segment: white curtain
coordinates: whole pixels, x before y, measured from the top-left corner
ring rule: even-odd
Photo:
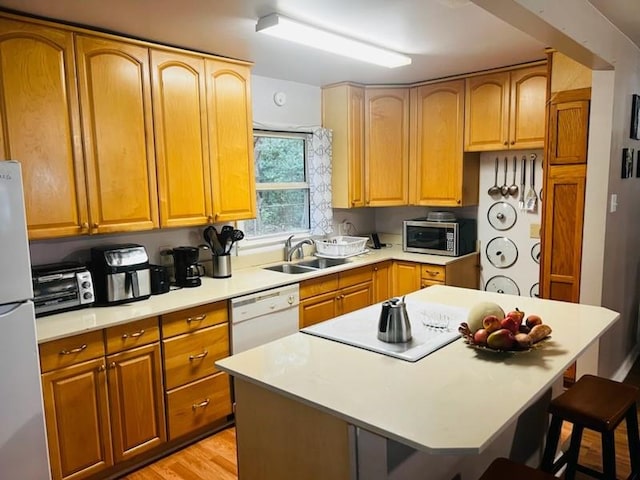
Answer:
[[[321,127],[313,128],[310,140],[307,143],[307,152],[310,195],[311,235],[324,235],[332,232],[332,196],[331,177],[332,169],[331,165],[332,157],[332,131]]]

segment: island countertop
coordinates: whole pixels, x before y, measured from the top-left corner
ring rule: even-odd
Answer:
[[[427,453],[448,454],[479,454],[522,412],[548,390],[572,362],[616,322],[620,315],[606,308],[492,293],[445,286],[434,286],[409,295],[412,300],[469,308],[479,301],[494,301],[507,311],[517,307],[527,314],[536,313],[554,329],[552,335],[543,345],[528,352],[504,353],[478,351],[458,340],[413,363],[302,333],[298,333],[216,362],[218,367],[236,377],[328,413],[359,427]]]

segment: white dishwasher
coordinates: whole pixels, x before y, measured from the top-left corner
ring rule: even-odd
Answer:
[[[299,284],[294,284],[234,298],[231,301],[231,353],[235,354],[297,332],[299,328]]]

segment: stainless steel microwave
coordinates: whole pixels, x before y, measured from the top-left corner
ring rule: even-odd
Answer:
[[[410,252],[452,256],[461,256],[475,251],[477,239],[476,219],[459,219],[451,221],[429,221],[425,219],[416,219],[403,221],[403,251]]]

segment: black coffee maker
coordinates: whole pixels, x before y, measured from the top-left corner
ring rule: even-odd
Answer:
[[[205,275],[204,267],[198,263],[199,249],[196,247],[183,246],[174,248],[171,251],[174,261],[174,272],[176,285],[180,287],[196,287],[201,285],[201,276]]]

